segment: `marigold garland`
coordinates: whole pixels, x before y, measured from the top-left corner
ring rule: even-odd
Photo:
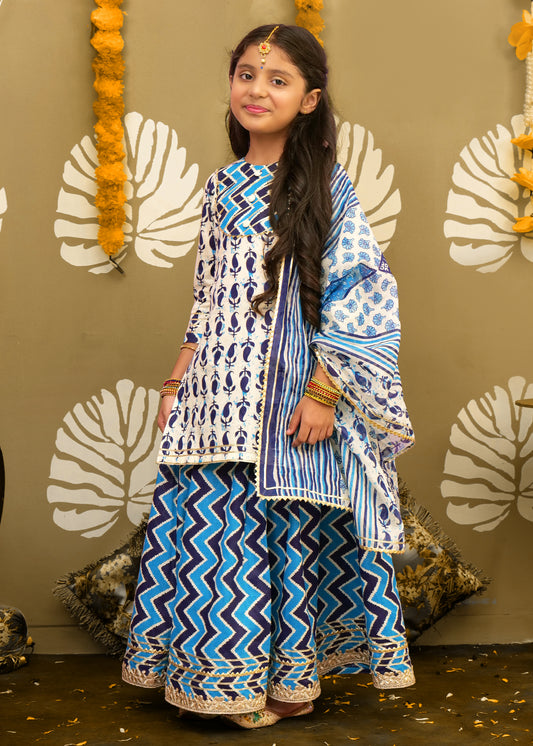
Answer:
[[[98,120],[94,128],[97,136],[96,146],[99,165],[95,171],[97,186],[95,205],[99,210],[99,222],[98,241],[103,250],[111,257],[122,249],[124,242],[123,228],[126,217],[124,207],[126,200],[124,184],[127,179],[123,163],[125,155],[122,142],[124,134],[122,119],[124,113],[123,90],[124,62],[122,56],[124,44],[120,31],[123,25],[124,15],[120,7],[124,0],[95,0],[97,7],[91,14],[91,21],[97,29],[91,39],[91,43],[96,52],[92,67],[95,74],[94,87],[98,95],[93,107]]]
[[[323,47],[323,42],[319,37],[320,32],[322,31],[325,25],[323,20],[320,15],[320,12],[323,8],[323,0],[295,0],[295,5],[298,12],[295,21],[296,25],[303,27],[310,31]]]
[[[531,13],[523,9],[521,22],[514,24],[508,37],[508,41],[515,49],[517,58],[526,61],[526,87],[524,103],[524,124],[530,130],[529,134],[524,134],[510,140],[513,144],[525,151],[533,151],[533,135],[531,131],[533,127],[533,54],[532,50],[533,38],[533,1],[531,7]],[[533,171],[525,168],[521,168],[510,179],[529,190],[533,202]],[[533,215],[515,218],[513,230],[519,233],[529,233],[533,231]]]

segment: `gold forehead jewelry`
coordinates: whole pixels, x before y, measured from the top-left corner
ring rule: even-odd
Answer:
[[[271,50],[270,40],[275,32],[279,27],[278,24],[271,32],[266,39],[258,44],[258,48],[261,59],[261,70],[265,62],[265,58]]]

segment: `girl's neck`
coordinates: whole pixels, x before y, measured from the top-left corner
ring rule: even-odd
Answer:
[[[250,137],[250,144],[249,149],[245,157],[246,161],[254,165],[270,165],[278,162],[281,158],[286,140],[286,134],[282,136],[270,137]]]

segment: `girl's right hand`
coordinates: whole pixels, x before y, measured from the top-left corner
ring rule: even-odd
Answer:
[[[162,400],[157,420],[158,426],[162,433],[165,428],[173,406],[175,398],[176,397],[171,395],[167,395],[162,398]]]

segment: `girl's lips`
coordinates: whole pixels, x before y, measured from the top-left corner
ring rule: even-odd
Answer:
[[[263,107],[255,105],[248,105],[244,108],[246,108],[246,110],[252,113],[262,113],[267,112],[267,109]]]

